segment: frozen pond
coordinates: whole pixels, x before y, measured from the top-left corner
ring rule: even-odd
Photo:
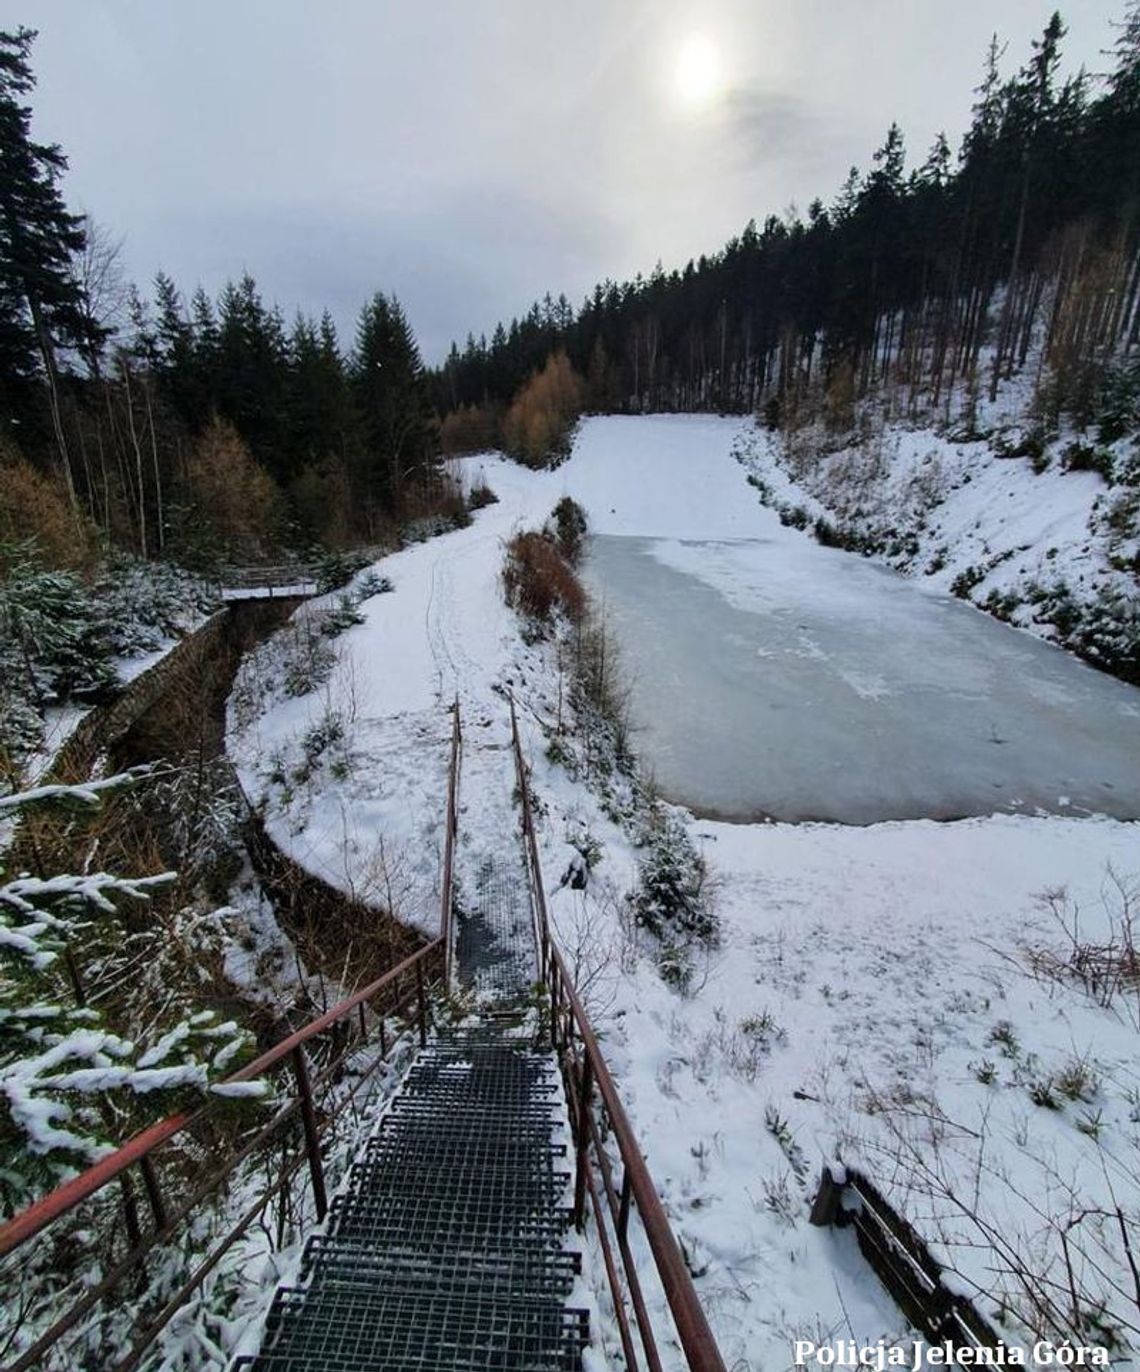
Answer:
[[[1140,817],[1140,692],[949,597],[935,596],[887,569],[781,530],[771,538],[696,541],[603,535],[592,538],[586,577],[621,640],[639,755],[666,796],[710,816],[866,823],[889,819],[961,817],[999,810]]]

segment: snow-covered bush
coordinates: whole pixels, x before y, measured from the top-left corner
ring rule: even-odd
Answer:
[[[482,477],[478,482],[472,486],[467,498],[468,509],[473,512],[497,503],[499,498]]]
[[[323,594],[348,584],[354,576],[368,566],[371,559],[368,554],[356,552],[330,552],[319,558],[316,569],[317,590]]]
[[[563,496],[553,508],[550,525],[559,550],[565,559],[572,565],[577,565],[580,559],[584,540],[588,530],[587,516],[582,506],[568,496]]]
[[[374,569],[370,570],[356,580],[352,592],[352,598],[357,606],[378,595],[391,592],[394,588],[390,578],[379,573]]]
[[[335,637],[352,627],[363,623],[365,619],[353,597],[343,593],[337,599],[334,605],[321,616],[318,625],[320,632],[330,638]]]
[[[433,514],[408,520],[401,528],[400,535],[402,547],[425,542],[463,526],[452,516],[441,514]]]
[[[229,763],[223,758],[211,758],[196,750],[156,770],[148,786],[145,803],[148,814],[165,835],[164,851],[170,851],[184,877],[202,882],[220,898],[240,869],[245,851],[240,837],[244,805]]]
[[[1140,429],[1140,357],[1109,366],[1105,372],[1100,413],[1098,417],[1098,436],[1101,443],[1110,444],[1127,435]]]
[[[85,990],[85,947],[108,924],[117,924],[124,901],[143,901],[176,878],[172,872],[133,878],[103,873],[34,875],[10,872],[0,864],[0,1139],[5,1163],[0,1172],[0,1205],[10,1214],[78,1168],[92,1163],[122,1141],[120,1133],[178,1106],[185,1098],[211,1089],[236,1067],[250,1040],[234,1022],[219,1023],[212,1011],[184,1011],[173,997],[167,997],[168,1010],[151,1017],[145,1042],[122,1035],[106,1022],[102,998],[90,1005]],[[50,786],[0,799],[0,819],[45,807],[69,811],[97,809],[103,798],[135,786],[141,778],[139,769],[82,786]],[[122,928],[109,942],[122,941]]]
[[[113,686],[117,677],[110,662],[112,647],[105,619],[81,580],[71,573],[48,569],[38,560],[33,544],[0,545],[0,563],[5,569],[0,588],[0,656],[6,680],[19,680],[21,693],[41,707],[70,697],[95,698]]]
[[[1140,683],[1140,595],[1127,593],[1123,588],[1103,586],[1094,598],[1078,598],[1065,580],[1058,580],[1048,585],[1030,584],[1028,598],[1033,607],[1033,618],[1038,622],[1052,625],[1060,642],[1089,661],[1127,681]]]
[[[639,885],[631,897],[638,924],[666,942],[714,942],[718,932],[718,923],[712,903],[708,867],[682,823],[672,812],[658,806],[651,809],[643,835],[643,846],[639,866]]]
[[[114,554],[90,581],[46,565],[35,542],[0,542],[0,755],[16,773],[42,743],[44,709],[67,701],[96,702],[118,686],[116,659],[151,652],[184,633],[216,605],[216,594],[202,581],[172,564],[143,562],[123,554]]]
[[[172,563],[143,561],[116,553],[106,564],[92,587],[92,595],[104,624],[105,635],[113,653],[124,658],[156,651],[164,642],[181,636],[197,621],[215,610],[219,603],[216,589],[189,571]]]
[[[294,697],[306,695],[328,680],[336,663],[336,652],[325,640],[318,625],[314,633],[307,628],[301,629],[292,635],[284,664],[282,682],[285,694]]]

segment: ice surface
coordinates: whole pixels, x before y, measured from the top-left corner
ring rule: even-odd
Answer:
[[[1060,650],[853,554],[827,549],[781,528],[768,511],[756,510],[752,519],[772,526],[770,537],[708,541],[601,536],[592,539],[588,577],[614,625],[629,674],[638,752],[668,797],[709,814],[730,818],[820,819],[863,824],[889,819],[961,817],[1002,811],[1093,812],[1124,818],[1140,817],[1140,691],[1088,667]]]

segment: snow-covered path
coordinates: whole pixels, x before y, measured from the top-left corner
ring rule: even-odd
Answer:
[[[739,1370],[788,1367],[792,1337],[852,1337],[868,1342],[902,1330],[902,1321],[856,1254],[849,1234],[811,1230],[805,1217],[820,1162],[838,1152],[864,1161],[961,1272],[990,1292],[1006,1283],[991,1251],[949,1197],[968,1193],[1004,1234],[1049,1258],[1048,1234],[1033,1206],[1071,1194],[1110,1207],[1109,1178],[1140,1177],[1136,1028],[1123,1008],[1103,1009],[1076,987],[1027,975],[1025,949],[1055,943],[1060,932],[1040,893],[1065,887],[1089,937],[1101,937],[1140,872],[1140,825],[1003,815],[943,824],[922,820],[865,826],[689,824],[719,880],[722,939],[685,998],[662,982],[648,947],[628,926],[623,896],[637,881],[637,854],[596,795],[548,758],[541,722],[554,718],[559,684],[543,648],[525,646],[500,594],[501,543],[515,527],[540,524],[563,493],[582,501],[595,531],[660,539],[753,538],[761,512],[730,452],[736,421],[662,417],[586,421],[571,461],[554,473],[531,473],[492,457],[466,461],[500,497],[470,526],[384,560],[395,590],[365,602],[366,621],[338,638],[340,662],[328,684],[302,699],[281,699],[231,740],[249,792],[267,797],[273,834],[322,875],[357,889],[382,879],[399,912],[434,933],[450,703],[458,695],[464,724],[460,883],[475,881],[481,859],[517,831],[505,688],[517,693],[525,748],[532,761],[552,919],[573,960],[590,969],[589,1003],[657,1182],[690,1257],[727,1363]],[[304,758],[306,733],[332,709],[344,716],[344,758],[318,758],[305,780],[283,787],[270,776],[274,755],[287,772]],[[586,835],[600,852],[584,893],[558,883]],[[1078,1097],[1042,1090],[1086,1066]],[[945,1186],[940,1191],[912,1165],[914,1151],[931,1162]]]

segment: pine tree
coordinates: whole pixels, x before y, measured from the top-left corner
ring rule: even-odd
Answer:
[[[283,456],[287,443],[284,427],[288,363],[288,352],[283,323],[279,310],[266,310],[253,277],[246,272],[237,284],[228,283],[219,297],[219,320],[216,381],[217,411],[234,425],[259,462],[276,478],[283,474]]]
[[[400,304],[378,292],[360,313],[353,364],[354,389],[362,421],[367,452],[364,475],[368,496],[392,503],[399,498],[405,479],[433,456],[426,388],[419,350]]]
[[[41,371],[47,384],[54,434],[74,509],[79,510],[62,422],[58,381],[57,350],[63,346],[93,347],[98,329],[87,316],[72,264],[85,245],[83,219],[67,211],[58,184],[68,162],[58,146],[37,143],[31,137],[31,109],[21,100],[35,85],[28,58],[35,32],[22,27],[14,33],[0,32],[0,410],[10,418],[28,414],[33,400],[32,381]]]

